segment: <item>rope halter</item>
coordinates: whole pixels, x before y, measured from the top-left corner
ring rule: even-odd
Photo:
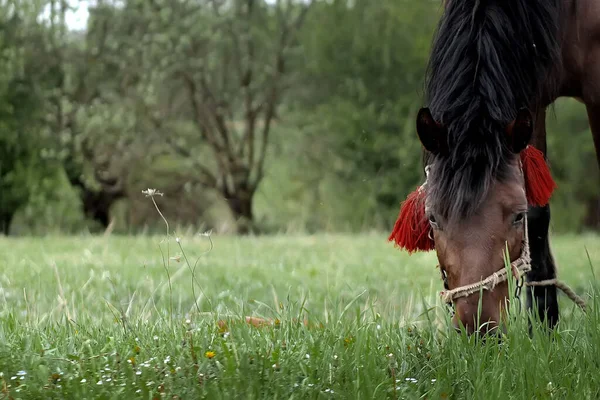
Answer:
[[[450,304],[455,300],[462,297],[467,297],[482,290],[493,290],[499,284],[508,280],[508,272],[505,267],[477,283],[461,286],[451,290],[445,290],[440,293],[441,298],[445,303]],[[531,270],[531,262],[529,242],[527,218],[524,218],[524,235],[521,248],[521,254],[519,258],[511,263],[511,271],[516,280],[519,281],[525,273]]]
[[[462,286],[449,290],[447,284],[446,276],[444,270],[442,273],[446,290],[440,292],[442,301],[452,307],[454,300],[464,297],[467,297],[482,290],[487,290],[491,291],[498,285],[508,280],[509,272],[505,267],[480,281],[475,283]],[[511,272],[517,283],[515,295],[518,298],[522,286],[524,282],[524,275],[532,269],[528,230],[528,220],[526,216],[524,219],[524,231],[521,248],[521,253],[518,259],[511,263]],[[572,290],[566,283],[565,283],[556,278],[539,281],[534,281],[526,282],[525,285],[529,287],[535,287],[554,286],[558,289],[562,290],[567,296],[571,300],[584,310],[586,309],[585,301]],[[425,169],[427,179],[429,173],[429,165]],[[520,164],[521,174],[523,174],[522,166]],[[425,184],[428,182],[426,178]]]

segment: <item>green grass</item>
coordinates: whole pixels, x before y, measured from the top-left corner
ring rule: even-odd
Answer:
[[[0,397],[60,399],[165,398],[249,399],[260,398],[294,399],[467,398],[598,398],[600,390],[600,314],[593,298],[589,299],[600,264],[600,237],[553,237],[553,248],[561,277],[592,303],[585,316],[561,295],[562,322],[551,338],[536,332],[530,337],[521,314],[516,316],[503,343],[477,342],[448,330],[448,316],[437,295],[442,286],[433,253],[409,256],[394,248],[380,235],[344,236],[321,235],[249,238],[213,237],[214,247],[210,253],[208,237],[181,237],[182,253],[174,239],[168,246],[158,237],[56,237],[0,240],[0,383],[3,387]],[[238,322],[248,315],[279,319],[277,326],[257,328]],[[227,333],[216,325],[219,319],[231,320]],[[192,265],[198,260],[194,276],[185,259]],[[160,248],[169,264],[165,270]]]

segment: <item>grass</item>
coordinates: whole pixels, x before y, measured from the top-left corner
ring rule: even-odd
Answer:
[[[287,399],[474,398],[598,398],[600,387],[600,314],[593,298],[589,299],[600,264],[600,239],[596,236],[563,236],[552,239],[560,277],[592,302],[586,315],[561,296],[562,323],[551,338],[536,331],[530,338],[522,313],[516,316],[503,343],[481,343],[448,330],[447,312],[436,297],[442,285],[433,253],[408,256],[389,245],[382,235],[322,235],[249,238],[215,237],[212,252],[208,237],[181,237],[181,249],[174,239],[167,244],[159,237],[94,237],[0,238],[0,398],[46,399],[127,398]],[[274,326],[256,327],[240,322],[246,315],[278,319]],[[228,320],[228,329],[218,326],[218,320]]]

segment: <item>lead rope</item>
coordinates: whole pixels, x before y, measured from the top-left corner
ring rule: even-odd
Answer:
[[[586,304],[584,299],[578,295],[565,283],[555,278],[556,279],[552,279],[540,281],[526,282],[526,286],[534,287],[549,286],[554,286],[562,291],[565,295],[582,309],[586,311]]]

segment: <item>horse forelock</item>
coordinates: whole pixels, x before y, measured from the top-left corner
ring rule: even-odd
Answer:
[[[430,167],[427,186],[427,208],[436,213],[450,224],[453,225],[458,221],[469,217],[478,210],[487,197],[495,183],[501,183],[514,177],[512,160],[516,157],[502,142],[495,143],[488,140],[481,139],[475,146],[473,141],[457,144],[449,155],[443,156],[428,155],[427,162]],[[494,124],[488,124],[482,123],[479,127],[479,137],[489,134],[489,129],[494,129]]]
[[[559,32],[560,0],[465,0],[448,2],[436,33],[428,66],[425,92],[432,114],[436,121],[447,127],[449,154],[428,157],[427,163],[432,166],[428,182],[428,205],[447,219],[464,218],[477,210],[486,197],[494,182],[505,180],[512,176],[510,162],[515,156],[506,145],[505,128],[515,117],[520,107],[535,107],[542,97],[554,88],[543,84],[546,78],[555,71],[559,57]]]

